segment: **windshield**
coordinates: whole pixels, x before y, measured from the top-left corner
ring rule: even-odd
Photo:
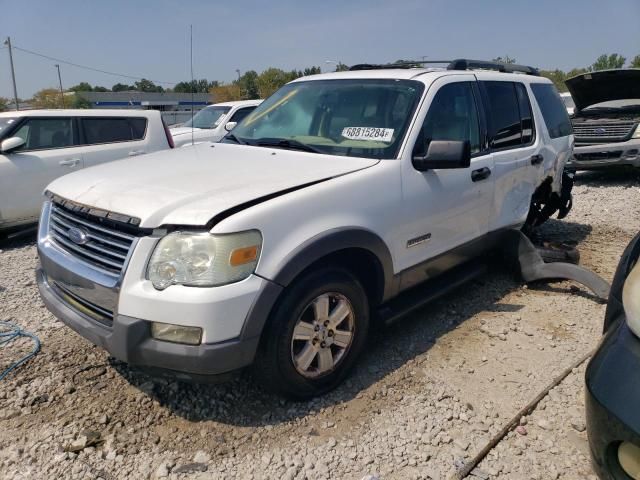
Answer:
[[[17,117],[1,117],[0,120],[0,139],[4,138],[6,133],[8,132],[18,119]]]
[[[424,88],[421,82],[408,80],[368,79],[350,79],[346,80],[330,80],[304,81],[287,84],[266,100],[241,122],[225,140],[254,145],[266,145],[338,155],[384,159],[395,157]]]
[[[190,120],[184,123],[183,127],[190,127],[204,129],[211,129],[215,128],[219,125],[221,118],[224,114],[228,113],[231,107],[212,106],[211,107],[207,107],[201,110]]]

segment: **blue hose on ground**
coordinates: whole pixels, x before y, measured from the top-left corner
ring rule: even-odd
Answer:
[[[32,339],[34,343],[34,347],[31,352],[27,354],[17,361],[13,363],[0,374],[0,380],[4,379],[8,374],[19,366],[23,364],[33,357],[39,352],[41,344],[39,338],[34,334],[24,330],[19,326],[13,323],[6,321],[0,321],[0,346],[5,346],[20,337],[26,337]]]

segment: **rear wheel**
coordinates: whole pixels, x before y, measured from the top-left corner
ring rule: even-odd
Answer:
[[[348,272],[339,268],[327,267],[306,274],[295,281],[284,294],[271,316],[254,363],[254,368],[258,378],[267,389],[297,399],[304,399],[319,395],[336,387],[346,376],[364,347],[369,329],[369,308],[365,290],[356,278]]]

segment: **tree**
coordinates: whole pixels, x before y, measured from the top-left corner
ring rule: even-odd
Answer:
[[[589,68],[590,71],[595,71],[613,69],[617,69],[622,68],[625,63],[626,58],[616,53],[608,55],[604,54],[599,56],[596,60]]]
[[[77,92],[83,91],[85,92],[89,92],[93,91],[93,87],[89,83],[85,82],[82,82],[69,88],[70,91]]]
[[[180,82],[175,85],[172,92],[181,93],[191,93],[192,91],[195,93],[207,93],[213,87],[218,85],[218,81],[211,81],[211,82],[206,79],[199,79],[201,80],[188,81]]]
[[[71,101],[71,108],[78,109],[88,109],[92,107],[92,105],[90,101],[81,96],[76,93],[73,97]]]
[[[260,98],[260,94],[258,84],[258,73],[254,70],[249,70],[244,73],[236,82],[241,90],[242,97],[246,99],[256,99]]]
[[[43,89],[35,93],[30,103],[36,108],[69,108],[73,101],[73,96],[69,95],[63,95],[61,101],[60,92],[57,88],[43,88]],[[64,106],[62,103],[64,100]]]
[[[640,55],[636,55],[631,61],[630,66],[630,68],[640,68]]]
[[[505,55],[505,57],[502,57],[500,56],[493,59],[492,60],[492,61],[497,62],[499,62],[507,64],[514,64],[516,63],[516,59],[508,56],[509,55]]]
[[[540,70],[540,75],[549,79],[553,82],[557,89],[562,92],[568,90],[564,82],[567,78],[567,74],[563,71],[558,69],[552,71]]]
[[[107,88],[102,86],[95,86],[93,89],[94,92],[107,92],[111,91]]]
[[[314,66],[313,67],[307,68],[304,69],[302,77],[303,76],[307,76],[321,73],[321,71],[320,67]]]
[[[134,86],[120,83],[116,83],[118,84],[113,85],[111,90],[114,92],[129,91],[135,91],[136,89]]]
[[[298,77],[293,76],[298,72],[294,71],[294,75],[290,72],[286,72],[280,69],[272,67],[262,72],[258,77],[257,82],[260,95],[260,98],[266,98],[272,94],[285,84]]]
[[[217,103],[231,101],[241,100],[242,96],[237,82],[233,82],[235,83],[224,85],[225,84],[220,84],[211,88],[209,92],[213,97],[213,101]]]
[[[8,110],[9,106],[9,99],[4,97],[0,97],[0,112]]]
[[[586,68],[575,68],[566,73],[566,78],[568,79],[588,72],[589,70]]]
[[[144,79],[139,80],[134,83],[135,90],[142,92],[163,92],[164,90],[162,86],[155,85],[155,83],[150,80]]]
[[[348,71],[349,70],[349,66],[339,61],[336,65],[335,71],[338,72],[344,71]]]

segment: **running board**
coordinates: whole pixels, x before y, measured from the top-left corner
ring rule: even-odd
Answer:
[[[388,325],[399,320],[404,316],[413,311],[454,290],[462,285],[487,272],[488,269],[486,263],[474,260],[453,269],[402,293],[397,297],[382,305],[377,312],[379,320]]]
[[[519,270],[522,279],[527,283],[538,280],[559,279],[573,280],[590,289],[597,298],[606,302],[609,296],[610,284],[597,274],[583,267],[574,264],[562,262],[545,263],[533,243],[518,229],[505,232],[503,240],[505,247],[505,255],[508,262],[512,264],[515,269]]]

